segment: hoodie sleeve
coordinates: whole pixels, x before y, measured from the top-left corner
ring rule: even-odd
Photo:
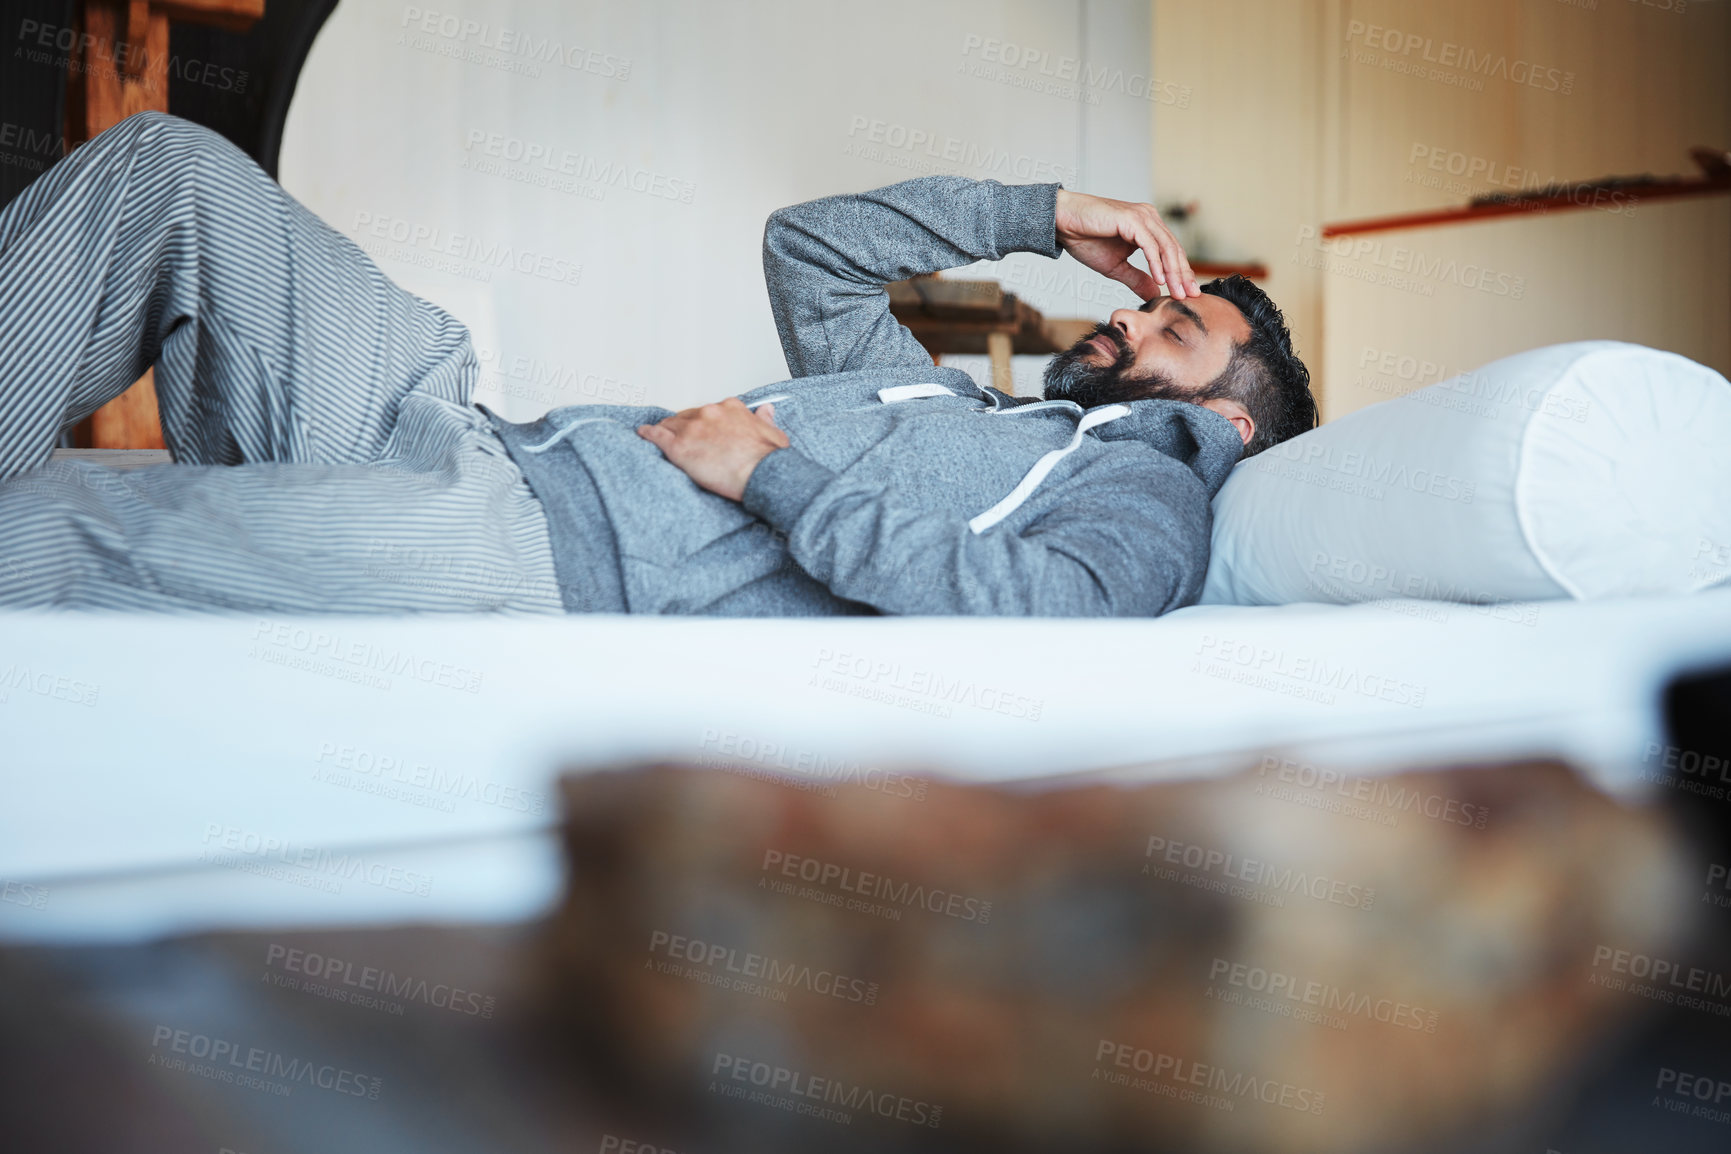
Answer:
[[[915,507],[881,484],[849,479],[789,448],[773,451],[756,466],[743,495],[743,507],[785,534],[793,560],[836,595],[896,615],[1089,616],[1154,617],[1192,603],[1200,594],[1208,562],[1211,513],[1206,489],[1187,469],[1159,456],[1103,463],[1080,474],[1050,495],[1046,512],[1027,522],[1015,516],[977,535],[962,516]]]
[[[932,359],[909,331],[892,317],[884,284],[1022,251],[1056,258],[1055,209],[1058,184],[1011,185],[952,176],[928,176],[865,193],[829,197],[778,210],[767,219],[763,244],[765,278],[777,330],[793,378],[887,366],[931,366]]]

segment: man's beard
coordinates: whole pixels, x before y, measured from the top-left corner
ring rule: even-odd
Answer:
[[[1118,330],[1103,322],[1069,349],[1053,358],[1044,371],[1043,397],[1048,400],[1070,400],[1086,408],[1112,403],[1148,399],[1186,400],[1189,396],[1169,376],[1157,370],[1148,370],[1133,376],[1127,374],[1135,359],[1134,353]],[[1094,353],[1088,342],[1097,336],[1104,336],[1116,351],[1116,357],[1109,366],[1093,363],[1083,358]]]

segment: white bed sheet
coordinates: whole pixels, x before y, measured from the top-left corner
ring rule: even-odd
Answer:
[[[0,614],[0,939],[125,939],[209,926],[525,917],[546,905],[559,888],[552,783],[559,769],[663,758],[727,760],[819,778],[841,769],[936,770],[967,781],[1014,781],[1079,774],[1148,781],[1229,772],[1274,749],[1362,770],[1539,753],[1570,756],[1612,792],[1637,791],[1659,734],[1658,692],[1675,671],[1731,661],[1731,588],[1689,596],[1474,607],[1407,601],[1349,606],[1195,607],[1152,621],[905,619],[719,620],[595,616],[529,620]]]

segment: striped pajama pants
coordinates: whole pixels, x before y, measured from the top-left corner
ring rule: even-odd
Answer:
[[[165,114],[143,113],[114,126],[57,163],[0,213],[0,606],[287,612],[562,612],[544,512],[482,414],[469,403],[479,369],[464,326],[391,282],[356,245],[324,224],[218,134]],[[165,440],[175,464],[126,471],[48,459],[61,430],[115,397],[153,363]]]

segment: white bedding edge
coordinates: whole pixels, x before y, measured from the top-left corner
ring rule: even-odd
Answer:
[[[710,760],[756,745],[759,768],[942,769],[961,780],[1038,782],[1056,777],[1167,780],[1231,772],[1274,750],[1356,771],[1545,754],[1568,756],[1611,792],[1638,795],[1661,747],[1657,695],[1676,670],[1731,660],[1731,589],[1682,597],[1475,607],[1401,601],[1357,606],[1195,607],[1155,621],[551,619],[275,619],[26,614],[0,616],[1,743],[0,938],[109,940],[220,926],[528,917],[558,892],[551,783],[559,768],[657,759]],[[319,631],[333,639],[313,668],[291,666]],[[396,774],[355,772],[363,753],[404,767]],[[333,875],[331,860],[364,863],[360,874]],[[380,653],[409,670],[378,675]],[[274,838],[276,855],[247,850]]]

